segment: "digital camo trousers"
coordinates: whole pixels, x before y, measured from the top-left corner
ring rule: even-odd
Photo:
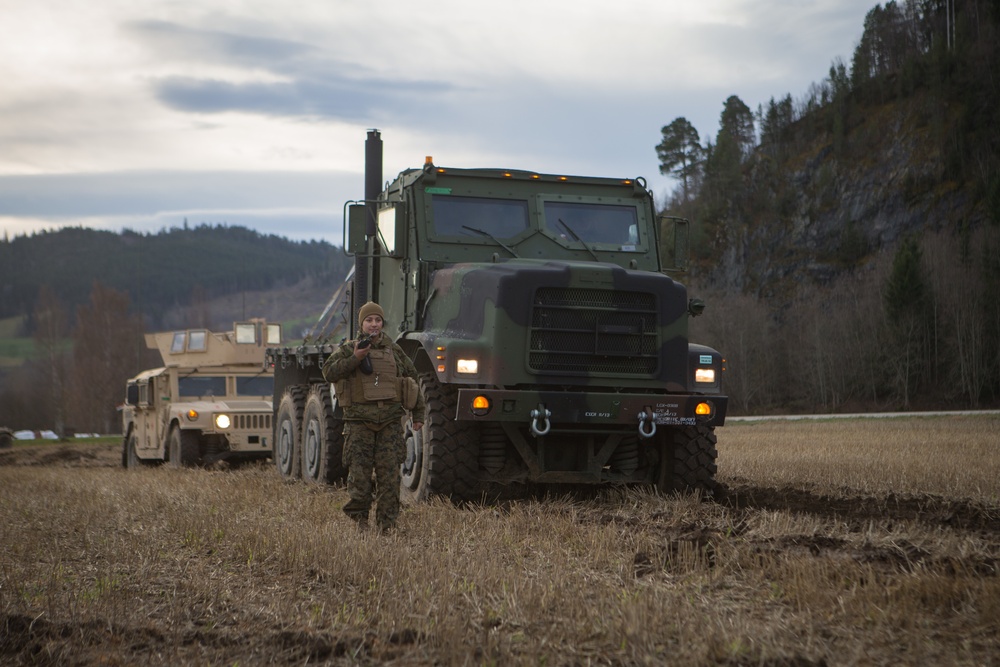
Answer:
[[[394,420],[375,432],[361,422],[347,421],[344,425],[343,462],[348,471],[347,488],[350,498],[343,508],[344,512],[353,519],[360,522],[367,520],[373,501],[376,506],[376,520],[379,528],[386,529],[394,526],[400,512],[400,467],[405,455],[405,443],[401,422]],[[372,471],[375,477],[373,485]]]

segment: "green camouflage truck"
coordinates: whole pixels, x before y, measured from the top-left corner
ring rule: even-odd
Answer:
[[[666,264],[660,256],[660,227],[672,229],[671,243],[681,256],[687,243],[684,220],[656,218],[652,196],[642,179],[595,178],[512,170],[443,168],[428,158],[422,167],[404,171],[382,190],[380,134],[371,130],[366,141],[366,200],[345,205],[345,251],[355,256],[355,267],[325,311],[319,333],[300,346],[267,348],[267,358],[275,372],[273,459],[282,476],[329,484],[343,477],[341,412],[319,369],[341,340],[355,336],[357,307],[372,299],[385,311],[385,329],[414,361],[429,412],[419,433],[406,426],[407,454],[402,470],[403,497],[418,500],[436,493],[456,499],[472,499],[494,484],[652,484],[664,491],[715,489],[716,427],[724,423],[728,399],[720,390],[724,361],[717,350],[688,341],[688,321],[705,306],[664,272],[683,264],[675,258]]]

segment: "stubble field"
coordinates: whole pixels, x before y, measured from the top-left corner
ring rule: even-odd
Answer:
[[[718,430],[720,491],[714,498],[666,497],[638,488],[551,497],[529,497],[458,508],[439,500],[407,508],[394,534],[359,533],[339,509],[348,498],[343,489],[282,482],[270,465],[229,470],[121,469],[115,443],[23,445],[0,451],[0,663],[18,665],[253,665],[264,664],[619,665],[672,663],[711,665],[996,664],[1000,655],[1000,417],[969,417],[733,423]]]

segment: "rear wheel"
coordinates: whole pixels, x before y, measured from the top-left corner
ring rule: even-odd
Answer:
[[[657,488],[665,493],[699,491],[710,496],[716,489],[716,477],[717,440],[712,427],[698,425],[689,427],[662,429],[660,437],[660,461],[657,479]]]
[[[196,466],[201,460],[200,454],[199,433],[195,431],[183,430],[175,426],[171,430],[169,436],[170,465],[176,468]]]
[[[283,479],[296,479],[301,473],[300,469],[302,422],[305,403],[305,392],[302,386],[292,386],[287,388],[282,396],[277,413],[274,427],[273,448],[272,455],[276,466]]]
[[[473,500],[479,489],[477,469],[478,455],[477,429],[474,423],[454,420],[457,401],[457,391],[454,387],[441,385],[433,374],[426,373],[420,375],[420,388],[427,407],[426,420],[421,431],[413,431],[409,426],[405,429],[406,457],[402,466],[402,497],[410,501],[420,501],[437,494],[447,496],[455,500]]]
[[[343,421],[335,418],[329,385],[321,384],[312,387],[306,400],[302,425],[302,441],[301,474],[303,479],[311,482],[329,484],[343,479],[346,475],[346,470],[343,465]]]

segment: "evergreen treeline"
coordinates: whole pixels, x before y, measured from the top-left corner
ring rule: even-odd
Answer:
[[[163,314],[174,307],[243,291],[266,290],[295,283],[309,276],[325,279],[341,278],[349,269],[349,260],[336,248],[324,241],[295,242],[273,235],[264,235],[240,226],[190,226],[186,225],[154,234],[141,234],[128,230],[118,233],[82,228],[66,228],[0,241],[0,318],[23,315],[29,317],[28,335],[35,330],[33,315],[41,289],[48,286],[71,312],[87,302],[95,282],[128,295],[133,310],[143,314],[151,331],[161,328]]]
[[[789,95],[752,110],[735,94],[724,102],[717,136],[703,144],[696,129],[683,117],[663,127],[658,152],[662,172],[675,175],[680,183],[667,208],[694,221],[695,288],[713,295],[708,316],[695,322],[696,335],[723,351],[730,362],[726,388],[738,412],[980,406],[1000,401],[1000,131],[1000,1],[905,0],[875,6],[868,14],[850,66],[836,59],[827,78],[796,101]]]

